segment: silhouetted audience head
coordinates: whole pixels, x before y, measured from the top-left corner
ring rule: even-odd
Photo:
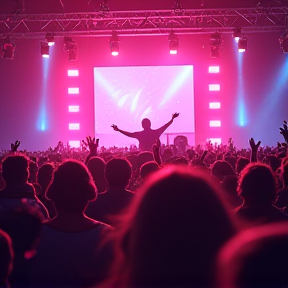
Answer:
[[[239,196],[237,191],[238,183],[238,178],[235,174],[234,176],[229,176],[225,177],[221,183],[220,182],[220,186],[223,190],[225,199],[226,199],[229,204],[230,204],[231,208],[235,208],[242,204],[242,200]]]
[[[31,160],[29,162],[29,175],[28,182],[31,183],[36,183],[37,181],[38,166],[37,166],[36,162],[35,162]]]
[[[68,160],[62,163],[58,167],[54,172],[52,180],[46,192],[46,197],[54,202],[57,212],[60,210],[69,212],[78,211],[84,211],[89,201],[92,201],[96,199],[96,187],[93,181],[93,179],[88,169],[82,162],[75,160]]]
[[[148,118],[144,118],[142,121],[142,125],[143,129],[147,129],[151,128],[151,122]]]
[[[282,170],[281,172],[281,176],[283,180],[283,183],[285,187],[288,186],[288,162],[286,162],[283,166],[281,170]]]
[[[100,157],[96,156],[92,157],[91,157],[87,164],[87,166],[90,172],[97,187],[98,191],[98,192],[102,192],[106,190],[107,189],[107,185],[105,175],[105,168],[106,164],[104,160]]]
[[[14,255],[12,247],[12,242],[10,237],[7,233],[2,230],[0,230],[0,287],[9,287],[8,280],[8,278],[11,273],[13,266],[13,261]]]
[[[148,176],[152,174],[154,172],[159,170],[159,166],[157,162],[153,161],[150,161],[145,163],[141,166],[140,171],[140,176],[143,180],[144,179]]]
[[[143,151],[145,152],[140,152],[137,156],[137,171],[139,172],[142,165],[147,162],[152,161],[154,161],[153,153],[148,151]]]
[[[244,157],[239,157],[237,161],[236,162],[236,172],[238,176],[244,168],[250,163],[250,160]]]
[[[281,160],[277,157],[273,155],[267,155],[263,161],[263,162],[268,164],[271,168],[273,172],[276,172],[277,170],[281,165]]]
[[[252,228],[240,233],[229,241],[222,249],[218,258],[218,270],[217,268],[218,287],[241,288],[288,288],[288,223],[283,224],[273,224]]]
[[[255,163],[251,163],[245,167],[242,171],[240,175],[238,188],[238,192],[241,197],[246,201],[250,203],[259,204],[271,203],[275,200],[276,196],[276,184],[273,172],[269,166],[265,164]]]
[[[130,219],[126,223],[125,232],[122,238],[119,254],[122,249],[123,263],[119,263],[119,285],[114,287],[207,287],[211,285],[215,257],[219,249],[236,231],[228,212],[220,197],[219,191],[208,175],[195,171],[188,167],[169,166],[154,173],[141,188],[138,196],[131,206]]]
[[[105,174],[105,176],[108,182],[108,185],[112,188],[124,188],[128,185],[131,178],[132,172],[131,165],[129,161],[125,158],[113,158],[106,163]]]
[[[51,163],[45,163],[39,168],[37,176],[37,183],[40,185],[41,189],[41,193],[44,194],[52,178],[53,173],[54,169],[54,165]]]
[[[6,186],[9,185],[17,185],[24,184],[27,182],[29,174],[28,170],[29,164],[29,160],[26,156],[22,155],[10,155],[3,159],[2,166],[2,177],[5,182]]]
[[[218,179],[218,180],[222,181],[226,176],[230,176],[235,175],[235,173],[231,165],[231,164],[226,161],[222,160],[217,160],[212,164],[211,171],[212,175]]]

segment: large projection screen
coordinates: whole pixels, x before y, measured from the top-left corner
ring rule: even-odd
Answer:
[[[178,135],[183,135],[187,137],[189,145],[193,146],[195,142],[194,94],[193,69],[193,65],[179,65],[175,66],[140,66],[118,67],[94,67],[94,90],[95,120],[95,135],[100,138],[100,146],[111,147],[115,146],[120,147],[128,147],[131,145],[138,145],[138,141],[113,130],[110,125],[115,124],[122,130],[132,132],[143,130],[140,122],[145,118],[149,118],[152,124],[151,129],[157,129],[169,121],[173,113],[179,112],[180,116],[174,120],[174,122],[162,135],[160,139],[163,144],[173,144],[174,138]]]

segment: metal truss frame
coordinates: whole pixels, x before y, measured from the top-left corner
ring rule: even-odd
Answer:
[[[77,36],[89,37],[106,36],[111,35],[112,31],[116,31],[120,35],[167,35],[172,29],[175,33],[182,34],[203,34],[217,31],[223,33],[231,33],[235,27],[241,27],[243,33],[251,33],[281,31],[288,28],[288,7],[285,6],[281,7],[257,8],[221,9],[195,9],[163,10],[155,11],[149,10],[133,11],[93,12],[53,14],[4,14],[0,15],[0,38],[5,38],[8,34],[11,37],[41,37],[47,33],[53,33],[57,36]]]

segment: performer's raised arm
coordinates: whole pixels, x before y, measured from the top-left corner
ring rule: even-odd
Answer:
[[[130,137],[135,138],[135,133],[131,133],[131,132],[124,131],[118,128],[117,125],[113,124],[111,126],[114,130],[119,132],[126,136]]]
[[[179,113],[176,113],[172,114],[172,117],[170,121],[165,124],[161,127],[156,130],[158,131],[162,134],[173,122],[173,120],[179,116]]]

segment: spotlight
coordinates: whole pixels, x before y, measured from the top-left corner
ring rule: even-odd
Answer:
[[[216,59],[219,58],[220,52],[220,48],[223,43],[222,35],[220,33],[216,32],[211,35],[210,42],[210,56],[212,59]]]
[[[241,28],[235,28],[233,31],[232,37],[234,38],[237,43],[238,43],[241,37],[242,37],[242,33]]]
[[[53,46],[55,43],[54,35],[51,33],[47,33],[45,38],[49,46]]]
[[[240,38],[240,39],[238,43],[238,51],[241,53],[246,51],[247,49],[248,41],[247,37],[244,37]]]
[[[119,52],[119,38],[116,32],[113,32],[111,37],[110,40],[110,47],[112,56],[118,56]]]
[[[283,52],[283,53],[288,54],[288,31],[285,31],[279,39],[280,46]]]
[[[10,41],[10,37],[8,36],[4,41],[4,42],[2,46],[2,58],[4,59],[8,59],[13,60],[14,57],[15,45],[11,44]]]
[[[64,51],[69,53],[69,61],[76,61],[77,59],[77,43],[70,37],[64,37]]]
[[[169,35],[168,39],[169,43],[169,48],[170,54],[177,54],[179,45],[179,40],[177,36],[177,35],[174,34],[174,32],[171,32]]]
[[[48,43],[46,42],[41,42],[41,54],[43,58],[49,58],[49,48],[50,48]]]

